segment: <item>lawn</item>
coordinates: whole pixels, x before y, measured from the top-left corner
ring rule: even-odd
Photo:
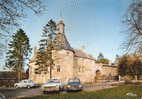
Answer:
[[[142,99],[142,86],[138,86],[130,85],[132,86],[125,85],[127,86],[121,86],[113,88],[99,90],[97,91],[90,91],[86,92],[88,91],[76,92],[67,93],[55,94],[51,94],[39,96],[26,98],[21,98],[24,99]],[[126,93],[131,93],[129,92],[136,94],[138,95],[136,96],[127,96]]]

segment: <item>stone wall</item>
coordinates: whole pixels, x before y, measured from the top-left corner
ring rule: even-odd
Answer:
[[[54,55],[53,59],[55,60],[55,67],[53,73],[53,78],[60,78],[60,79],[64,81],[62,82],[67,82],[68,79],[73,77],[73,68],[74,62],[73,64],[74,59],[73,61],[74,57],[73,52],[68,50],[60,50],[58,51],[54,51]]]
[[[81,83],[92,83],[96,82],[96,78],[101,81],[105,79],[107,78],[105,77],[110,77],[110,75],[113,76],[117,76],[118,72],[117,71],[117,67],[115,66],[111,66],[100,64],[96,64],[94,59],[92,59],[76,56],[73,54],[75,53],[69,50],[61,50],[55,51],[54,49],[53,53],[53,57],[55,66],[54,67],[52,73],[52,78],[59,78],[64,82],[66,83],[70,78],[77,77],[83,82]],[[35,71],[35,69],[39,66],[35,65],[35,61],[31,61],[30,63],[29,74],[29,78],[35,82],[36,83],[46,83],[49,78],[49,73],[41,72],[41,74],[36,74]],[[103,78],[104,77],[106,78]]]
[[[67,78],[72,78],[73,76],[73,56],[74,56],[72,51],[66,50],[60,50],[58,51],[53,51],[53,57],[55,66],[54,67],[52,71],[52,78],[60,78],[60,79],[64,81],[62,82],[67,82],[65,81],[69,79]],[[36,74],[35,71],[35,69],[39,66],[35,65],[35,60],[34,62],[30,62],[29,74],[30,76],[28,77],[36,83],[43,83],[47,82],[48,79],[50,79],[49,72],[47,73],[41,72],[41,74]]]
[[[80,79],[82,82],[83,83],[93,83],[95,79],[96,74],[96,70],[101,68],[98,68],[101,66],[98,66],[95,62],[95,60],[86,58],[78,57],[74,57],[74,76],[80,78]]]
[[[108,76],[112,75],[110,76],[117,76],[118,74],[118,70],[117,66],[113,66],[103,65],[102,68],[102,75]]]

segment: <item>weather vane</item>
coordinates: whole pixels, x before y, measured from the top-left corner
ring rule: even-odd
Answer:
[[[63,21],[63,10],[64,4],[64,0],[61,0],[60,4],[60,8],[59,15],[61,16],[59,16]]]

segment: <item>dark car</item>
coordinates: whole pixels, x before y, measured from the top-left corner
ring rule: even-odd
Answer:
[[[69,91],[80,91],[84,88],[83,87],[81,83],[79,78],[75,78],[73,79],[69,79],[68,84],[67,82],[66,90]]]

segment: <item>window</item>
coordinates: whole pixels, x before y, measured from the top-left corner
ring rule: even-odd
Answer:
[[[71,53],[67,52],[67,56],[68,55]]]
[[[79,66],[78,71],[81,72],[81,67],[80,68]]]
[[[60,66],[58,64],[57,68],[57,72],[60,72]]]
[[[27,83],[27,81],[22,81],[25,83]]]
[[[38,70],[40,69],[35,69],[35,74],[39,74],[42,73]]]

